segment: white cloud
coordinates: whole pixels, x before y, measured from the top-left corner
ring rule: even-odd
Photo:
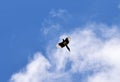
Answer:
[[[42,23],[41,33],[42,31],[44,35],[46,35],[54,32],[54,34],[57,30],[58,32],[62,26],[61,22],[62,23],[64,23],[68,21],[68,19],[72,16],[64,9],[60,9],[56,10],[51,10],[49,13],[48,17],[44,19],[44,21]]]
[[[62,20],[62,21],[66,21],[67,19],[71,17],[71,16],[68,12],[67,10],[63,9],[59,9],[57,10],[51,10],[50,13],[51,17],[54,18],[56,17]]]
[[[44,34],[46,35],[50,33],[52,31],[53,33],[53,30],[59,30],[60,29],[60,25],[58,24],[52,24],[48,27],[44,27],[44,29],[42,29]]]
[[[36,54],[35,55],[35,56],[33,60],[27,65],[25,69],[16,74],[12,76],[11,81],[12,82],[38,82],[40,79],[42,81],[43,80],[47,77],[49,76],[49,75],[46,70],[47,70],[48,67],[49,69],[50,65],[47,59],[39,53],[38,53]]]
[[[35,54],[35,56],[31,62],[26,66],[24,70],[17,73],[13,74],[11,78],[11,82],[59,82],[63,81],[68,82],[74,82],[75,79],[78,79],[73,75],[77,73],[78,75],[76,76],[80,78],[81,79],[76,82],[119,82],[120,80],[120,49],[120,37],[119,30],[116,28],[120,28],[117,26],[111,26],[111,27],[104,24],[87,24],[83,29],[79,29],[79,26],[77,29],[70,33],[64,34],[61,37],[60,35],[60,39],[69,35],[71,37],[71,41],[69,45],[70,49],[71,47],[71,52],[68,52],[66,48],[60,49],[50,49],[54,51],[53,52],[48,54],[48,57],[46,58],[40,53]]]

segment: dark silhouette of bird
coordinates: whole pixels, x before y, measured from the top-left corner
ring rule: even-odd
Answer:
[[[66,37],[65,41],[63,38],[63,41],[57,44],[57,47],[61,48],[66,47],[70,52],[70,47],[69,49],[68,44],[70,41],[70,37]]]

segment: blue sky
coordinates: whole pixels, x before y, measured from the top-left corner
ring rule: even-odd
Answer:
[[[76,29],[76,28],[84,26],[89,23],[94,22],[98,24],[105,24],[111,27],[111,25],[119,25],[120,21],[120,1],[118,0],[67,0],[33,0],[22,0],[18,1],[14,0],[1,0],[0,3],[0,76],[3,76],[0,78],[0,82],[8,82],[12,75],[20,70],[24,67],[25,67],[29,60],[33,57],[35,52],[41,52],[46,58],[48,54],[47,48],[49,50],[56,47],[53,46],[57,44],[54,44],[59,40],[59,36],[60,36],[65,33],[69,33]],[[53,42],[52,46],[50,46],[50,49],[48,48],[48,45],[52,43]],[[58,14],[56,13],[60,13],[60,17],[59,15],[54,16],[54,14]],[[47,32],[45,35],[44,31],[46,31],[47,28]]]

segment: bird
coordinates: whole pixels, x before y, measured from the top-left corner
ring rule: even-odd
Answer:
[[[70,51],[70,47],[69,49],[68,45],[70,41],[70,37],[65,37],[67,38],[63,39],[63,41],[57,44],[57,47],[60,48],[66,47],[68,50],[69,51]]]

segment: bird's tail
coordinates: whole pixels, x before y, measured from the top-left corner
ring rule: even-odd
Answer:
[[[70,52],[70,49],[67,44],[66,47]]]

